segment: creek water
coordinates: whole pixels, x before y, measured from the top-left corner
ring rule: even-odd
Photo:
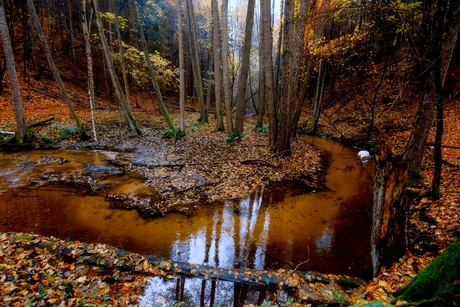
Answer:
[[[357,150],[332,141],[318,138],[305,137],[305,141],[328,151],[328,166],[325,177],[326,191],[312,191],[295,182],[274,183],[242,200],[228,200],[222,203],[207,205],[192,216],[176,213],[171,213],[162,218],[145,219],[134,210],[112,209],[105,195],[111,193],[155,195],[155,191],[143,185],[142,178],[133,174],[124,174],[109,164],[117,153],[98,151],[36,151],[17,153],[0,153],[0,231],[32,232],[44,235],[88,242],[102,242],[130,251],[172,260],[223,267],[246,267],[260,269],[294,268],[300,263],[305,263],[297,269],[319,271],[324,273],[347,274],[367,278],[371,277],[370,241],[373,161],[362,165],[357,159]],[[39,180],[45,176],[68,177],[76,175],[97,177],[106,187],[96,192],[70,184],[41,185]],[[153,284],[153,289],[160,286]]]

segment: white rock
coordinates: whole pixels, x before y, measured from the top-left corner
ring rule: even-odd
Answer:
[[[358,152],[358,159],[362,162],[368,162],[366,161],[370,159],[370,153],[368,151],[362,150]]]

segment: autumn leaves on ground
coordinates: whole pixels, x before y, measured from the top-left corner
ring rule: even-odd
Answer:
[[[95,114],[98,142],[79,143],[75,135],[64,136],[60,131],[71,123],[70,117],[52,83],[48,81],[35,84],[31,99],[24,102],[27,121],[31,122],[53,115],[55,120],[32,129],[38,144],[45,146],[72,147],[146,149],[151,158],[149,163],[137,165],[122,155],[119,161],[126,169],[142,172],[147,183],[160,191],[160,210],[164,212],[191,203],[244,196],[252,189],[271,181],[296,178],[305,180],[309,184],[318,183],[322,167],[320,152],[294,138],[292,155],[288,157],[273,155],[266,147],[267,137],[265,133],[252,131],[253,123],[249,117],[246,122],[245,139],[233,145],[225,143],[225,132],[213,132],[213,122],[207,125],[197,125],[198,112],[187,112],[187,136],[179,141],[160,138],[166,127],[152,103],[143,99],[133,111],[143,130],[144,137],[134,137],[127,131],[120,111],[109,101],[104,101],[106,107],[112,105],[111,110],[97,110]],[[116,255],[114,249],[102,244],[84,245],[87,253],[106,257],[116,262],[121,261],[140,270],[134,274],[117,268],[111,270],[97,263],[87,264],[74,253],[75,259],[60,255],[62,249],[79,248],[80,243],[26,234],[2,234],[0,253],[1,263],[0,287],[3,303],[10,306],[81,305],[129,305],[135,303],[147,277],[152,274],[166,275],[161,269],[154,269],[141,258]],[[347,294],[349,304],[375,300],[388,302],[392,299],[392,293],[408,282],[458,235],[460,210],[458,167],[459,161],[458,148],[460,144],[459,129],[459,102],[451,101],[446,106],[444,161],[442,197],[439,201],[432,201],[426,192],[430,190],[433,165],[431,147],[427,148],[422,179],[410,185],[411,205],[410,247],[405,256],[390,268],[384,268],[377,278]],[[393,105],[378,105],[376,125],[381,131],[375,138],[375,146],[384,143],[391,146],[395,152],[401,152],[407,140],[415,105],[414,101]],[[320,121],[320,132],[326,136],[345,139],[353,143],[363,137],[362,125],[356,124],[368,118],[366,106],[355,103],[340,108],[348,108],[339,113],[332,108],[325,110],[329,121]],[[14,115],[7,93],[1,101],[0,131],[14,131]],[[77,101],[85,94],[76,89],[70,92],[79,106],[77,110],[89,129],[91,122],[89,108]],[[180,177],[170,176],[175,164],[181,168]],[[336,114],[355,114],[352,121]],[[173,118],[177,121],[177,112],[173,112]],[[308,121],[308,114],[301,122]],[[174,110],[175,105],[171,104],[169,109]],[[331,119],[335,125],[328,124]]]

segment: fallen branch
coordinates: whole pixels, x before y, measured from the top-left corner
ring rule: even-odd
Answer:
[[[442,148],[456,149],[460,149],[460,147],[458,146],[445,145],[441,145]],[[426,145],[431,146],[435,146],[435,144],[433,143],[429,143]]]
[[[219,184],[222,181],[217,181],[219,182],[209,182],[199,185],[194,186],[178,191],[175,192],[175,194],[178,194],[186,192],[190,190],[196,189],[207,186]]]
[[[39,126],[44,124],[50,121],[54,120],[55,117],[53,116],[49,116],[51,117],[47,117],[47,118],[36,121],[29,125],[30,128]]]
[[[15,135],[15,132],[4,131],[0,130],[0,134],[13,135]]]
[[[240,164],[263,164],[263,165],[271,167],[276,168],[276,166],[266,161],[258,159],[248,159],[250,160],[239,161]]]
[[[47,96],[52,97],[50,98],[61,99],[62,97],[60,95],[53,93],[37,89],[33,88],[29,88],[32,90]]]

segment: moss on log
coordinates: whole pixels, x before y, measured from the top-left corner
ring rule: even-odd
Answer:
[[[460,301],[460,240],[452,244],[437,258],[423,270],[406,286],[397,293],[397,300],[415,302],[408,305],[425,306],[457,306]]]

